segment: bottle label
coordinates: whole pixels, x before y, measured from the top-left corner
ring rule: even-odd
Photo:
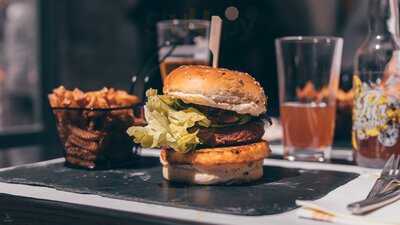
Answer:
[[[353,82],[355,94],[353,113],[353,145],[356,150],[357,148],[357,144],[355,140],[365,140],[369,138],[376,138],[379,143],[385,147],[391,147],[396,144],[400,135],[399,125],[400,119],[400,75],[399,70],[392,70],[398,67],[397,63],[397,59],[392,59],[385,70],[379,74],[358,74],[354,75],[354,79]],[[372,77],[370,76],[381,77],[372,82],[371,80],[367,81],[360,79],[360,77]],[[396,63],[395,65],[390,65],[392,61]]]

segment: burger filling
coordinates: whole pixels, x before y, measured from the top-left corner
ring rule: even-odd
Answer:
[[[264,133],[264,122],[260,120],[254,120],[242,125],[222,127],[223,128],[200,128],[197,135],[200,139],[203,145],[207,147],[209,146],[211,147],[226,146],[239,145],[257,142],[257,141],[261,139]]]
[[[161,147],[174,149],[176,151],[183,153],[199,148],[204,147],[231,146],[231,145],[252,143],[260,140],[264,133],[264,123],[259,117],[255,117],[248,115],[237,114],[236,112],[224,110],[203,106],[185,103],[179,99],[164,95],[157,95],[157,91],[153,89],[149,89],[146,93],[148,99],[145,106],[145,116],[147,123],[145,127],[135,126],[128,129],[128,133],[136,143],[140,144],[144,147],[157,148]]]

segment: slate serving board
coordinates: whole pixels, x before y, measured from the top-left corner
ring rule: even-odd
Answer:
[[[93,194],[111,198],[170,206],[174,207],[187,208],[220,213],[253,216],[279,214],[296,208],[295,199],[308,200],[314,200],[319,199],[338,187],[359,176],[355,173],[317,170],[310,170],[269,166],[264,166],[264,177],[259,181],[252,184],[228,186],[221,185],[217,186],[201,186],[170,183],[162,179],[160,164],[158,158],[150,157],[143,157],[134,168],[89,171],[65,167],[63,163],[56,163],[45,165],[24,166],[9,170],[0,172],[0,181],[5,182],[50,187],[60,190],[85,194]]]

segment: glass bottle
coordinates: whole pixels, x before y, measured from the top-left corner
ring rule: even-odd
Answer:
[[[399,127],[400,115],[400,66],[399,62],[400,50],[398,37],[398,0],[370,0],[369,5],[369,32],[367,38],[358,50],[355,59],[353,87],[355,92],[353,114],[352,141],[356,163],[361,166],[376,168],[382,168],[387,158],[394,152],[400,152],[400,131]]]

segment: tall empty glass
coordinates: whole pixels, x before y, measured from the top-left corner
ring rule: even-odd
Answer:
[[[279,82],[279,89],[281,120],[283,128],[283,134],[284,155],[287,160],[311,161],[324,161],[329,160],[334,131],[336,104],[336,93],[338,88],[342,53],[343,41],[341,38],[331,37],[284,37],[276,40],[276,47]]]

